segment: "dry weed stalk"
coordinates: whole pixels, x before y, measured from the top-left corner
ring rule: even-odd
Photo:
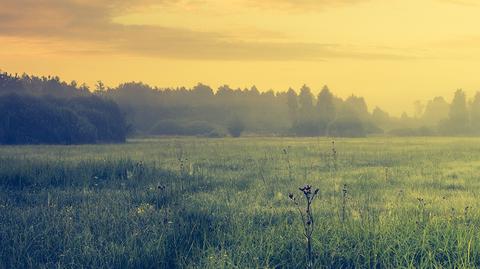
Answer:
[[[291,192],[288,197],[292,200],[299,212],[302,222],[304,230],[303,233],[307,241],[307,250],[306,248],[307,256],[307,268],[313,268],[314,260],[312,245],[312,236],[314,229],[314,218],[312,210],[312,203],[318,194],[320,189],[316,188],[312,193],[312,188],[310,185],[306,185],[298,189],[302,192],[305,199],[305,207],[303,210],[301,207],[295,196]]]

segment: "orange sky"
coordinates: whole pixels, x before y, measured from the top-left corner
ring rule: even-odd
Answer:
[[[305,83],[317,92],[326,83],[338,96],[345,97],[353,93],[365,97],[371,110],[376,104],[397,115],[404,110],[411,111],[414,100],[425,100],[437,95],[442,95],[450,99],[455,89],[462,88],[471,94],[480,88],[480,2],[475,0],[152,0],[0,0],[0,68],[5,71],[41,75],[57,75],[66,80],[75,80],[93,85],[95,81],[102,80],[110,87],[126,81],[141,81],[161,87],[174,86],[192,86],[200,81],[215,87],[225,84],[235,88],[255,85],[262,90],[284,90],[290,87],[298,88]]]

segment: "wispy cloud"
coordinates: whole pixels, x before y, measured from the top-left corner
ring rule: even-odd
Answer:
[[[89,0],[0,0],[0,36],[42,39],[65,44],[65,49],[60,51],[74,51],[81,53],[97,52],[138,55],[156,57],[184,59],[245,60],[265,60],[269,61],[282,60],[310,60],[317,61],[332,58],[387,59],[404,59],[417,57],[401,51],[396,52],[388,51],[372,51],[332,44],[309,43],[290,41],[275,41],[263,42],[243,41],[238,39],[232,34],[147,25],[124,25],[113,22],[113,18],[117,15],[148,7],[152,5],[162,5],[189,4],[189,1],[173,0],[154,1],[146,0],[139,1],[127,0],[95,1]],[[354,3],[363,0],[343,0],[337,1],[317,0],[264,0],[262,4],[271,4],[275,2],[287,5],[331,5]]]
[[[370,1],[368,0],[264,0],[260,1],[256,0],[244,0],[247,5],[254,7],[273,9],[293,10],[308,11],[316,11],[325,9],[326,8],[339,7]]]
[[[437,1],[446,3],[459,5],[470,6],[478,6],[479,3],[478,0],[437,0]]]

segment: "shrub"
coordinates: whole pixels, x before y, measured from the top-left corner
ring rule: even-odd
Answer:
[[[295,135],[300,136],[317,136],[320,134],[320,130],[319,123],[313,120],[297,120],[299,121],[295,121],[292,127],[292,131]]]
[[[228,124],[227,129],[231,136],[234,137],[240,137],[245,128],[245,126],[242,120],[237,117],[233,118]]]
[[[340,137],[362,137],[366,136],[366,131],[364,126],[360,119],[352,117],[341,117],[332,122],[329,127],[329,135]]]

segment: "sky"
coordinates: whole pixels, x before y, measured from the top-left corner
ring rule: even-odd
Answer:
[[[428,100],[435,96],[443,96],[450,100],[455,89],[461,88],[471,95],[480,88],[480,1],[476,0],[136,0],[0,0],[0,69],[12,73],[42,75],[58,75],[61,79],[94,85],[100,79],[108,86],[115,86],[122,82],[141,81],[159,87],[195,86],[199,81],[214,88],[226,84],[233,88],[255,86],[261,90],[283,91],[291,87],[298,89],[305,83],[316,93],[326,84],[337,95],[344,98],[352,94],[364,96],[371,110],[378,105],[394,115],[413,111],[414,100]]]

